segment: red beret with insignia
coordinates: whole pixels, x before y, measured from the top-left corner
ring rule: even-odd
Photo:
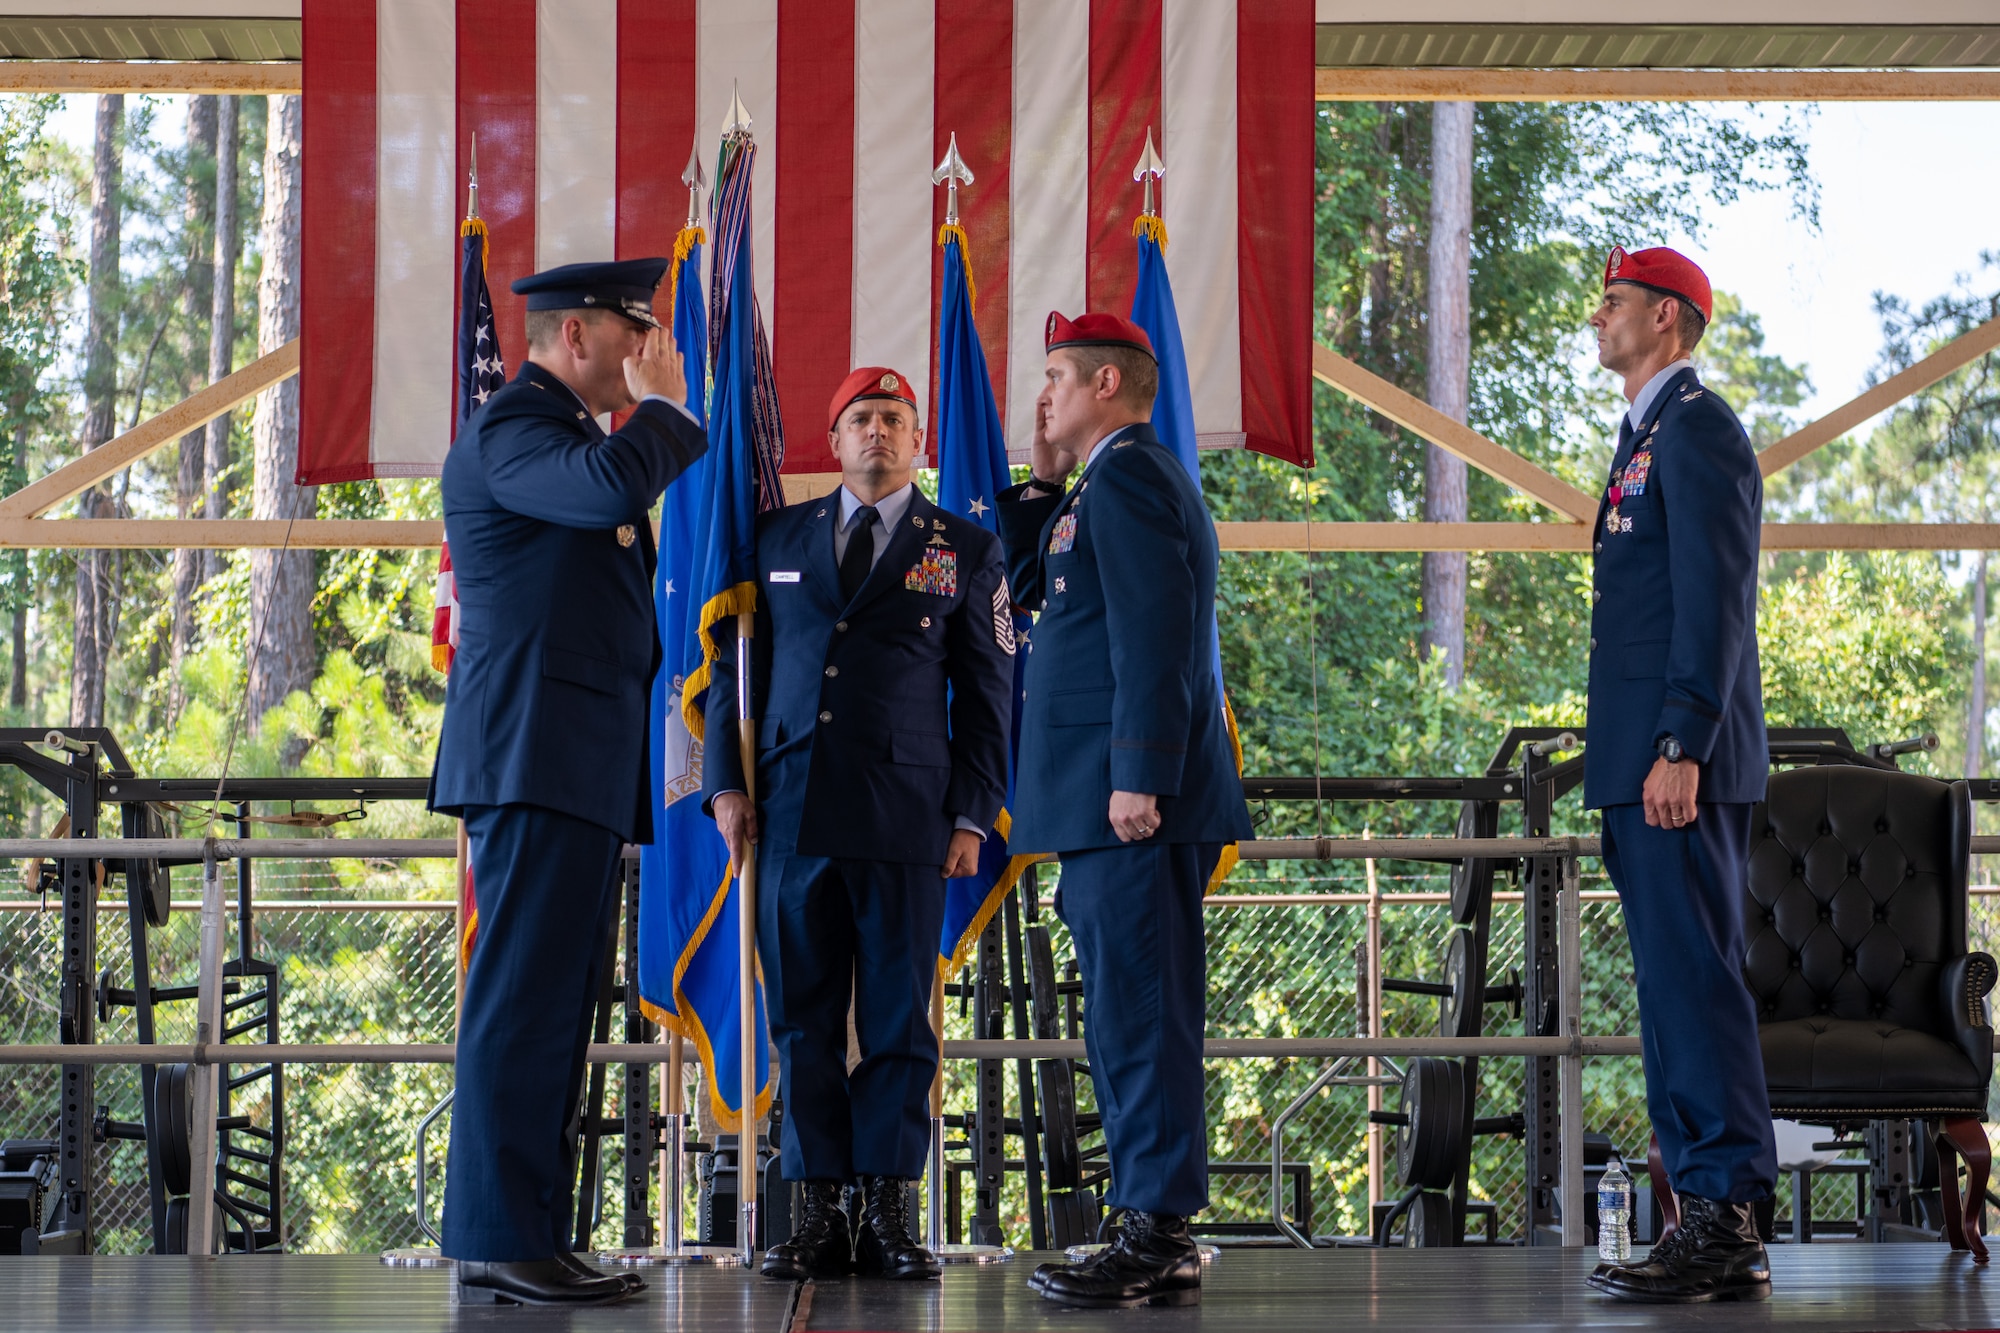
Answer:
[[[1051,312],[1046,323],[1045,346],[1050,351],[1072,346],[1122,346],[1134,348],[1157,360],[1157,356],[1149,338],[1143,329],[1128,320],[1109,313],[1089,313],[1081,315],[1072,321],[1055,312]]]
[[[1712,319],[1712,292],[1708,277],[1693,261],[1671,248],[1656,247],[1628,253],[1621,247],[1613,247],[1607,259],[1603,286],[1621,283],[1639,286],[1688,302],[1701,312],[1704,320]]]
[[[837,427],[841,413],[855,401],[874,398],[894,399],[908,404],[914,411],[917,406],[912,385],[908,378],[886,367],[872,366],[854,369],[841,383],[832,397],[829,408],[829,432]]]

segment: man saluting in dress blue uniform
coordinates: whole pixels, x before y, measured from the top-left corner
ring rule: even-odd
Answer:
[[[1086,1307],[1198,1303],[1202,1272],[1187,1221],[1208,1199],[1203,1062],[1205,967],[1202,897],[1224,844],[1251,836],[1213,665],[1218,548],[1213,523],[1190,476],[1149,425],[1159,372],[1147,334],[1124,318],[1095,312],[1073,320],[1049,316],[1044,387],[1037,403],[1031,481],[1001,493],[996,510],[1016,598],[1040,613],[1031,638],[1010,848],[1061,855],[1057,909],[1072,933],[1084,984],[1086,1045],[1111,1161],[1111,1205],[1128,1210],[1114,1244],[1085,1263],[1038,1267],[1030,1285],[1053,1301]],[[1081,479],[1064,491],[1080,460]]]
[[[441,491],[462,619],[430,794],[430,808],[465,819],[480,925],[462,999],[442,1247],[457,1263],[460,1298],[539,1304],[601,1303],[633,1294],[643,1282],[595,1273],[569,1252],[575,1173],[566,1131],[580,1098],[592,1011],[619,902],[616,886],[622,842],[651,838],[647,735],[652,675],[660,663],[651,589],[656,557],[648,510],[672,481],[706,450],[706,435],[679,404],[687,390],[682,358],[650,307],[668,259],[566,265],[513,283],[526,300],[529,361],[471,417],[445,461]],[[596,416],[635,407],[623,429],[607,435]]]
[[[758,809],[744,793],[733,645],[707,690],[706,801],[739,865],[748,842],[760,843],[759,949],[784,1098],[783,1174],[803,1186],[803,1210],[790,1240],[767,1253],[761,1272],[784,1281],[859,1273],[915,1280],[939,1277],[938,1259],[911,1237],[909,1183],[922,1174],[929,1136],[928,1100],[940,1055],[929,1012],[948,879],[976,873],[981,843],[1005,800],[1015,635],[998,539],[929,503],[910,481],[921,442],[913,383],[889,367],[855,369],[832,395],[828,437],[844,482],[832,496],[762,515],[757,532],[758,605],[753,678],[758,704]],[[853,1242],[842,1188],[856,1179],[864,1191]],[[847,1069],[849,1001],[862,1059]]]
[[[1753,447],[1731,408],[1700,382],[1690,358],[1711,314],[1711,285],[1699,266],[1671,249],[1657,248],[1608,256],[1601,306],[1592,318],[1602,364],[1620,376],[1629,406],[1597,517],[1587,723],[1586,805],[1602,810],[1603,859],[1620,899],[1634,959],[1650,1120],[1681,1209],[1680,1227],[1643,1262],[1597,1268],[1590,1284],[1618,1298],[1656,1303],[1765,1298],[1771,1282],[1750,1206],[1775,1188],[1776,1154],[1752,996],[1742,980],[1744,882],[1751,807],[1764,796],[1769,763],[1755,628],[1762,483]]]

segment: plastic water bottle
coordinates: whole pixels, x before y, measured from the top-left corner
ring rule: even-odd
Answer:
[[[1598,1252],[1600,1260],[1610,1263],[1625,1263],[1630,1257],[1630,1220],[1632,1187],[1630,1178],[1624,1173],[1619,1157],[1613,1156],[1608,1163],[1598,1185]]]

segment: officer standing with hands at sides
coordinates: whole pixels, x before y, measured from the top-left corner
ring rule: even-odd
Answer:
[[[1084,985],[1086,1045],[1111,1162],[1111,1205],[1127,1210],[1114,1243],[1082,1264],[1039,1266],[1029,1285],[1052,1301],[1082,1307],[1198,1304],[1202,1269],[1187,1221],[1208,1199],[1203,1062],[1205,963],[1202,898],[1224,844],[1251,836],[1213,666],[1218,548],[1214,525],[1190,476],[1149,425],[1159,370],[1147,334],[1119,316],[1091,312],[1072,321],[1052,313],[1047,324],[1045,383],[1037,402],[1031,480],[1000,494],[996,513],[1017,600],[1040,612],[1030,642],[1010,850],[1061,854],[1057,911],[1072,932]],[[1064,491],[1080,461],[1081,479]]]
[[[706,435],[680,404],[687,391],[682,356],[650,307],[667,258],[566,265],[512,283],[526,299],[529,360],[471,416],[446,458],[440,488],[463,620],[430,790],[430,808],[465,820],[479,920],[461,1007],[442,1251],[454,1260],[461,1301],[569,1305],[618,1301],[645,1286],[637,1277],[605,1277],[571,1254],[575,1144],[565,1136],[580,1097],[592,1013],[616,911],[620,844],[651,838],[647,740],[651,679],[660,662],[652,599],[655,550],[648,512],[667,486],[707,449]],[[607,435],[594,418],[634,407],[623,429]]]
[[[1770,1292],[1769,1269],[1751,1209],[1776,1186],[1776,1153],[1752,996],[1742,981],[1744,888],[1751,809],[1764,796],[1770,755],[1763,715],[1756,623],[1762,484],[1752,444],[1731,408],[1701,383],[1690,358],[1711,314],[1711,285],[1699,266],[1670,248],[1609,253],[1600,308],[1592,317],[1601,363],[1621,377],[1629,404],[1596,522],[1585,805],[1602,811],[1603,860],[1620,898],[1634,959],[1650,1120],[1682,1212],[1679,1228],[1642,1262],[1598,1266],[1589,1284],[1619,1299],[1661,1303],[1764,1299]]]
[[[739,866],[749,842],[759,844],[758,931],[771,1034],[782,1067],[784,1179],[802,1184],[803,1208],[790,1240],[766,1253],[763,1275],[791,1281],[850,1273],[919,1280],[939,1277],[939,1260],[911,1236],[910,1183],[923,1174],[929,1139],[929,1096],[941,1055],[929,1015],[948,879],[976,873],[981,843],[1005,801],[1015,639],[999,541],[991,533],[928,502],[910,480],[923,441],[912,382],[887,366],[853,370],[829,403],[829,441],[843,480],[833,495],[762,514],[756,531],[758,603],[752,675],[758,721],[756,807],[741,773],[734,641],[718,663],[706,696],[705,801]],[[847,1065],[850,1002],[861,1056],[851,1073]],[[858,1179],[863,1197],[854,1217],[844,1208],[844,1186]]]

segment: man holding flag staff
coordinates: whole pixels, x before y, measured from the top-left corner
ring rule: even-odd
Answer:
[[[565,1132],[580,1096],[592,1009],[618,904],[617,871],[622,842],[651,837],[647,749],[650,682],[659,661],[651,585],[655,556],[648,510],[708,442],[681,404],[687,386],[681,355],[650,307],[667,259],[566,265],[513,283],[527,299],[528,362],[470,419],[446,459],[441,490],[461,612],[459,647],[451,676],[429,804],[466,821],[481,926],[462,1000],[442,1251],[456,1260],[460,1299],[536,1304],[594,1304],[623,1298],[644,1285],[595,1273],[569,1252],[575,1173]],[[637,405],[624,428],[607,436],[594,417]]]
[[[910,482],[921,441],[913,384],[891,368],[856,369],[831,399],[828,436],[844,482],[830,497],[765,513],[756,526],[757,628],[754,643],[759,805],[749,800],[739,757],[733,645],[707,687],[705,796],[737,864],[752,841],[759,850],[758,947],[784,1089],[783,1176],[803,1185],[803,1209],[790,1241],[767,1252],[762,1273],[788,1280],[850,1272],[919,1279],[939,1276],[938,1259],[912,1238],[908,1185],[922,1173],[929,1137],[928,1096],[940,1057],[929,1011],[948,878],[971,875],[1006,793],[1014,635],[999,542],[979,526],[934,507]],[[842,1202],[843,1186],[858,1178],[866,1197],[855,1240]],[[862,1061],[847,1070],[847,1016],[851,998]]]
[[[1199,1303],[1202,1272],[1186,1219],[1208,1202],[1203,1076],[1205,952],[1201,900],[1224,845],[1251,835],[1213,663],[1218,539],[1189,473],[1149,425],[1159,372],[1150,338],[1127,319],[1092,312],[1075,320],[1049,316],[1045,384],[1037,403],[1031,480],[1001,494],[997,510],[1016,596],[1041,613],[1031,636],[1011,843],[1013,851],[1061,854],[1057,909],[1073,935],[1084,986],[1087,1049],[1111,1160],[1111,1205],[1127,1210],[1121,1232],[1107,1249],[1081,1264],[1040,1266],[1030,1285],[1059,1304],[1088,1307]],[[1082,480],[1063,489],[1081,460]]]

